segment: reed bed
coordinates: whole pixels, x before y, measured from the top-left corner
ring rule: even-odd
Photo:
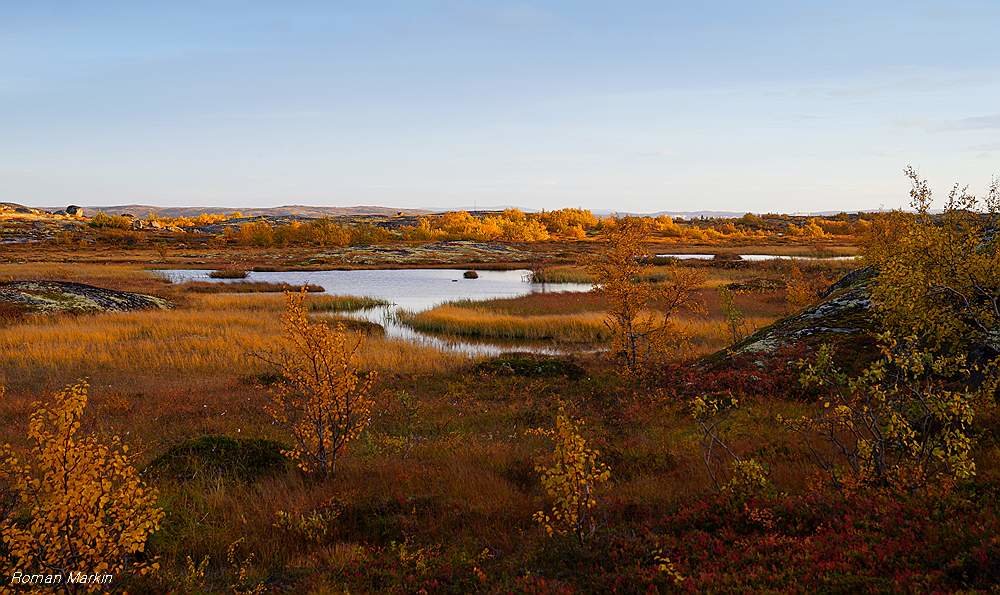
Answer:
[[[553,284],[566,283],[595,283],[595,278],[584,266],[574,265],[563,265],[533,270],[531,274],[531,281],[535,283]],[[654,283],[668,280],[678,267],[695,266],[704,266],[697,263],[688,263],[672,262],[670,263],[651,266],[640,277],[642,281]]]
[[[330,311],[354,311],[380,307],[386,307],[392,304],[388,301],[384,299],[360,296],[342,295],[335,296],[317,296],[309,301],[309,307],[311,311],[319,312]]]
[[[247,293],[196,294],[189,296],[189,300],[196,309],[216,311],[221,310],[245,310],[257,312],[268,311],[279,312],[285,309],[285,298],[283,294],[266,292],[257,294]],[[346,312],[390,305],[387,301],[375,298],[344,295],[308,295],[306,303],[312,312]]]
[[[208,274],[210,278],[219,279],[244,279],[249,275],[248,270],[236,268],[217,269]]]
[[[599,312],[526,316],[504,314],[484,309],[476,309],[446,304],[427,311],[416,313],[403,311],[399,313],[399,320],[418,331],[473,337],[512,340],[548,340],[570,343],[594,343],[606,341],[611,335],[604,323],[605,315]]]
[[[594,277],[583,267],[572,265],[561,265],[552,267],[540,268],[533,270],[530,275],[532,283],[590,283],[594,282]]]
[[[448,303],[450,305],[462,308],[477,310],[486,310],[500,314],[525,315],[570,314],[588,312],[597,312],[606,310],[606,299],[599,292],[553,292],[549,293],[534,293],[523,296],[508,298],[499,298],[487,300],[460,300]]]
[[[271,293],[298,292],[304,290],[310,293],[320,293],[324,291],[322,287],[314,284],[294,285],[287,283],[278,283],[259,281],[244,281],[229,283],[220,283],[200,281],[191,281],[176,286],[180,289],[194,293]]]

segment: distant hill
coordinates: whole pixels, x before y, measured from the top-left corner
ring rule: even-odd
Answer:
[[[505,208],[518,208],[525,212],[538,212],[538,209],[504,206],[403,209],[379,206],[364,205],[344,207],[338,206],[323,206],[289,205],[261,208],[203,207],[163,207],[132,204],[128,205],[84,206],[87,215],[102,211],[109,214],[120,214],[125,213],[140,217],[153,213],[163,217],[195,216],[204,213],[208,214],[239,212],[248,217],[302,217],[306,218],[368,216],[390,217],[399,214],[410,216],[463,210],[480,214],[499,211]],[[684,219],[713,218],[725,219],[742,217],[746,211],[658,211],[650,213],[630,212],[598,209],[593,211],[595,215],[626,215],[657,216],[664,215]],[[838,214],[840,210],[787,213],[802,216],[829,216]],[[36,207],[37,209],[52,212],[62,210],[65,206],[55,207]],[[859,212],[877,212],[877,210],[867,210]],[[13,203],[0,203],[13,206]],[[848,211],[855,214],[860,211]],[[23,205],[15,205],[23,209]]]
[[[405,215],[418,215],[433,212],[425,209],[399,209],[376,206],[355,206],[347,207],[291,205],[263,208],[201,207],[160,207],[148,205],[114,205],[110,206],[88,206],[84,208],[88,215],[100,211],[110,214],[130,214],[140,218],[152,213],[162,217],[175,217],[196,216],[203,213],[210,214],[240,212],[245,216],[252,217],[262,216],[275,217],[293,216],[314,218],[325,217],[356,216],[374,215],[379,216],[391,216],[401,213]],[[48,211],[55,211],[66,207],[40,207]]]

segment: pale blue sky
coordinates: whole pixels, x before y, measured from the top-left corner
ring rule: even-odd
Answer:
[[[912,162],[941,189],[959,179],[981,190],[1000,166],[1000,1],[857,1],[555,2],[416,1],[316,2],[185,1],[151,2],[0,0],[0,199],[37,205],[146,203],[163,205],[260,206],[307,204],[424,207],[515,205],[531,208],[572,206],[629,211],[678,210],[801,211],[901,206],[909,188],[900,170]]]

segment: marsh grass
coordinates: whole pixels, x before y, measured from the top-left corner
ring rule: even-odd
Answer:
[[[322,287],[314,284],[294,285],[287,283],[276,283],[260,281],[244,281],[229,283],[219,283],[199,281],[191,281],[177,285],[178,289],[194,293],[269,293],[296,292],[304,290],[310,293],[320,293],[324,291]]]
[[[310,310],[316,312],[341,311],[354,311],[382,307],[387,307],[391,305],[389,301],[379,298],[359,296],[342,295],[332,296],[322,295],[324,296],[316,296],[308,302]]]
[[[244,279],[249,275],[248,270],[236,268],[226,268],[213,271],[209,273],[209,277],[215,279]]]
[[[569,343],[594,343],[606,341],[611,336],[604,322],[604,314],[595,312],[584,313],[523,316],[499,313],[484,309],[476,309],[451,305],[443,305],[426,311],[416,313],[407,311],[400,311],[397,319],[410,327],[423,332],[473,337],[512,340],[542,340]]]
[[[592,283],[595,278],[582,267],[574,265],[561,265],[552,267],[538,268],[534,269],[530,274],[530,279],[532,283],[546,284],[550,283],[554,284],[563,283]]]
[[[483,300],[461,300],[449,302],[451,306],[474,310],[485,310],[496,313],[525,316],[553,314],[569,314],[605,311],[606,303],[602,295],[595,292],[549,292],[547,293],[534,293],[518,297]]]
[[[161,292],[171,286],[169,281],[140,266],[115,264],[77,263],[70,264],[30,262],[26,263],[0,263],[0,282],[23,280],[46,280],[65,281],[89,284],[112,289],[148,292]]]
[[[193,294],[187,307],[170,310],[114,313],[72,316],[34,317],[0,329],[0,369],[11,379],[73,378],[96,374],[123,377],[143,377],[179,374],[212,376],[251,375],[258,366],[248,355],[268,348],[280,336],[280,316],[283,306],[283,296],[276,294]],[[360,354],[363,365],[396,373],[419,373],[444,369],[465,358],[430,348],[372,336]],[[358,297],[345,300],[337,296],[310,296],[309,303],[320,303],[320,311],[331,311],[358,304]]]

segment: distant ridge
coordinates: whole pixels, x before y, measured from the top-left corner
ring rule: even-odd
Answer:
[[[130,214],[137,217],[144,217],[151,213],[164,217],[188,217],[206,213],[210,214],[239,212],[248,217],[286,217],[291,216],[307,218],[356,216],[394,216],[398,214],[412,216],[453,211],[467,211],[477,213],[488,213],[510,208],[518,208],[525,212],[539,212],[535,209],[507,206],[454,207],[446,208],[397,208],[368,205],[346,206],[323,206],[291,205],[257,208],[213,207],[164,207],[130,204],[128,205],[84,206],[85,211],[90,214],[100,211],[110,214]],[[667,216],[686,219],[711,218],[738,218],[744,216],[745,211],[680,211],[666,210],[651,212],[618,211],[605,209],[593,209],[593,214],[600,216],[612,215],[621,216],[637,215],[642,216]],[[796,212],[779,214],[802,216],[830,216],[845,212],[849,214],[878,212],[882,209],[865,210]],[[40,210],[52,212],[62,210],[65,206],[55,207],[34,207]]]
[[[387,207],[358,205],[349,207],[290,205],[262,208],[202,207],[160,207],[149,205],[114,205],[110,206],[84,206],[87,213],[102,211],[108,214],[130,214],[140,218],[152,213],[162,217],[183,217],[196,216],[203,213],[213,214],[239,212],[248,217],[267,216],[271,217],[294,216],[310,218],[348,216],[360,216],[371,215],[382,216],[427,214],[433,211],[425,209],[399,209]],[[66,207],[40,207],[45,210],[55,211]]]

